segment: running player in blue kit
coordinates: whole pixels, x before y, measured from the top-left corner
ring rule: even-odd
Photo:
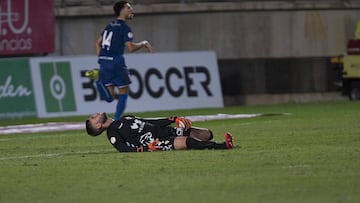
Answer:
[[[134,52],[142,48],[146,48],[148,52],[152,52],[152,47],[150,43],[145,40],[137,43],[133,42],[133,34],[130,27],[126,23],[126,21],[132,19],[134,16],[132,6],[126,1],[119,1],[113,5],[115,15],[118,17],[107,25],[99,37],[96,42],[96,53],[98,57],[98,62],[100,65],[100,70],[87,71],[85,75],[93,79],[97,78],[98,73],[99,74],[98,79],[96,82],[96,86],[100,95],[101,99],[107,102],[111,102],[116,99],[118,100],[114,116],[114,120],[118,120],[124,111],[125,109],[128,96],[128,87],[131,82],[128,69],[125,62],[124,55],[125,48],[130,52]]]

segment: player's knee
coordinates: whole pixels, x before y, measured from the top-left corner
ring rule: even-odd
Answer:
[[[209,129],[208,128],[209,136],[208,140],[212,140],[213,138],[213,132]]]
[[[122,87],[118,89],[118,93],[121,94],[128,94],[129,91],[127,86],[123,87]]]

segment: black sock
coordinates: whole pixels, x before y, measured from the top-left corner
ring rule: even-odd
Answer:
[[[190,149],[227,149],[225,143],[218,143],[210,141],[200,141],[196,139],[189,137],[187,137],[186,142],[187,148]]]

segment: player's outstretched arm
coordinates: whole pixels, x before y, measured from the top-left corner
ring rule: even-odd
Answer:
[[[126,47],[129,52],[133,52],[137,51],[142,48],[148,49],[146,50],[151,53],[153,51],[152,49],[152,45],[147,41],[145,40],[137,43],[129,41],[125,43]]]
[[[144,121],[157,125],[161,126],[165,126],[169,125],[173,123],[175,123],[176,127],[181,128],[188,129],[190,128],[192,124],[191,120],[188,119],[184,117],[171,116],[167,118],[153,119],[141,119]]]

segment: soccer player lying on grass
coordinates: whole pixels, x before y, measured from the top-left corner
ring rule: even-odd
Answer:
[[[188,149],[231,149],[233,146],[232,137],[230,133],[225,133],[225,141],[221,143],[218,143],[210,141],[213,137],[211,130],[203,128],[191,127],[191,121],[183,117],[174,117],[155,119],[145,119],[137,117],[131,115],[123,116],[117,121],[107,117],[106,113],[97,113],[90,116],[86,121],[86,129],[88,134],[92,136],[100,135],[103,131],[107,130],[107,135],[110,142],[119,152],[134,152],[157,151],[161,150],[166,151]],[[175,123],[176,127],[170,125]]]

